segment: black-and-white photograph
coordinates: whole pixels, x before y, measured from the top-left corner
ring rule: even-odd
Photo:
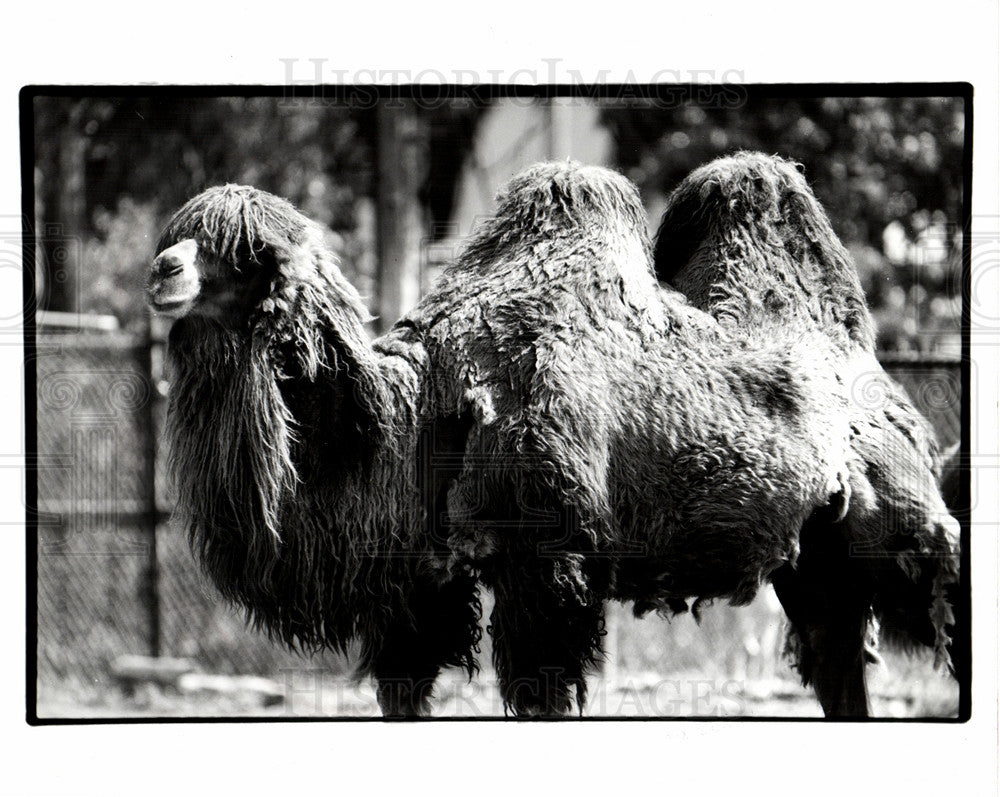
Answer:
[[[177,719],[452,720],[967,720],[973,710],[969,572],[970,298],[971,86],[962,83],[858,85],[631,84],[434,86],[297,85],[280,88],[26,87],[21,96],[30,300],[25,321],[29,460],[29,576],[34,578],[27,716],[36,724]]]

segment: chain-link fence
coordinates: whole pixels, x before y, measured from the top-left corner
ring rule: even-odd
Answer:
[[[38,336],[37,379],[38,526],[37,549],[37,681],[39,702],[55,693],[81,699],[112,686],[111,663],[122,654],[189,657],[205,671],[221,673],[277,673],[282,668],[303,668],[303,660],[246,629],[241,615],[223,601],[202,574],[189,549],[185,533],[170,517],[172,502],[159,438],[165,406],[161,369],[163,344],[147,336],[48,333],[42,328]],[[336,659],[324,659],[321,666],[335,671],[345,666]]]
[[[346,663],[332,656],[308,663],[246,628],[239,613],[224,603],[206,580],[190,553],[183,530],[169,520],[172,506],[159,439],[164,413],[163,344],[148,336],[55,333],[39,330],[37,368],[38,495],[37,582],[37,679],[39,702],[56,693],[79,700],[112,687],[110,664],[118,656],[131,653],[188,657],[207,672],[276,675],[282,670],[321,666],[330,672],[344,671]],[[607,673],[654,671],[665,666],[681,669],[710,663],[728,677],[771,675],[780,645],[781,614],[776,604],[765,598],[746,610],[712,609],[698,630],[686,618],[669,625],[658,621],[631,622],[624,607],[612,608],[607,641],[610,661]],[[958,441],[960,426],[960,367],[954,360],[885,361],[887,369],[902,384],[934,426],[943,446]]]
[[[916,407],[931,424],[943,451],[959,441],[961,434],[961,409],[962,397],[960,361],[952,357],[886,355],[881,358],[883,367],[889,375],[905,389]]]

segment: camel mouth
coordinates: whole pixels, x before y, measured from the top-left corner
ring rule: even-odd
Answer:
[[[190,239],[186,239],[161,251],[153,261],[147,279],[146,288],[147,302],[155,312],[171,315],[183,315],[197,298],[201,289],[201,281],[197,264],[198,252],[196,241]]]
[[[162,299],[158,297],[151,297],[150,306],[155,312],[167,315],[178,315],[191,305],[191,298],[168,298]]]
[[[181,275],[167,280],[153,279],[146,292],[147,303],[153,311],[159,314],[177,316],[182,315],[189,311],[195,303],[201,292],[197,279],[191,279]]]

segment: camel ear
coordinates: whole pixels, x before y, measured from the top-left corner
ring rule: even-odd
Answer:
[[[332,253],[326,251],[321,232],[311,222],[288,240],[268,242],[267,247],[275,264],[275,276],[290,282],[309,281],[311,275],[316,272],[320,262],[325,257],[333,259]]]
[[[295,245],[271,247],[274,269],[268,293],[259,305],[260,313],[267,321],[274,342],[286,348],[291,345],[297,361],[296,371],[310,379],[315,379],[321,365],[337,369],[365,360],[368,344],[363,325],[371,319],[358,293],[342,274],[334,254],[325,244],[320,230],[311,224]]]

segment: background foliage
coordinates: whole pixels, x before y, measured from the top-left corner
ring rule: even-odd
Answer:
[[[373,104],[265,97],[188,98],[178,97],[69,98],[38,97],[35,106],[37,214],[40,221],[81,239],[83,255],[74,296],[47,290],[52,310],[74,303],[88,312],[114,313],[126,326],[137,324],[144,311],[139,301],[143,267],[165,216],[205,186],[227,181],[249,183],[286,197],[333,232],[332,241],[345,261],[345,271],[367,295],[375,292],[376,241],[373,201],[377,193],[377,127]],[[711,96],[680,102],[605,102],[601,119],[615,139],[614,163],[640,186],[655,220],[664,197],[690,170],[719,155],[739,149],[759,149],[797,159],[859,266],[868,297],[879,324],[883,350],[957,350],[960,312],[960,262],[964,117],[960,98],[813,97],[769,98],[751,94],[741,102],[721,103]],[[418,109],[423,123],[421,190],[429,239],[450,217],[459,175],[486,104],[472,102],[438,103]]]
[[[738,149],[760,150],[793,158],[803,164],[806,176],[859,267],[866,293],[879,327],[879,346],[886,350],[957,350],[961,303],[959,279],[963,190],[964,114],[961,100],[949,98],[752,98],[738,107],[715,107],[700,102],[666,108],[646,108],[641,113],[606,110],[604,118],[616,137],[618,166],[650,197],[665,194],[693,169],[719,156]]]

